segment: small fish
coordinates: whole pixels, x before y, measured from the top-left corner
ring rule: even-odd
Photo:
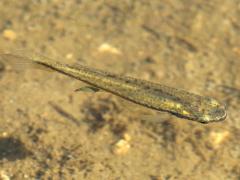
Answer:
[[[220,121],[225,119],[227,114],[226,111],[225,106],[220,103],[216,100],[212,98],[198,95],[182,90],[151,82],[131,77],[124,76],[99,70],[81,65],[76,66],[63,64],[56,62],[49,61],[49,59],[41,56],[28,56],[17,55],[9,53],[0,54],[0,58],[9,61],[14,61],[20,64],[23,62],[27,62],[35,66],[49,69],[66,75],[84,82],[97,89],[101,89],[138,104],[155,110],[168,112],[178,117],[191,120],[202,123],[206,123]]]

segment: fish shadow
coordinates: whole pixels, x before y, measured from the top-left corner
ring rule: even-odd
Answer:
[[[13,161],[26,158],[28,155],[33,154],[30,151],[25,148],[24,143],[23,143],[18,139],[11,137],[8,137],[4,138],[0,138],[0,160],[2,160],[6,159],[10,161]]]

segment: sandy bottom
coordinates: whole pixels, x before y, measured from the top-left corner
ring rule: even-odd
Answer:
[[[30,69],[17,70],[0,62],[0,179],[112,179],[117,180],[124,179],[139,180],[208,179],[213,180],[240,179],[240,120],[239,116],[240,96],[240,0],[185,1],[171,0],[145,0],[99,1],[63,0],[24,0],[18,1],[0,0],[0,51],[11,51],[38,52],[50,58],[69,64],[78,63],[113,72],[140,78],[187,90],[199,94],[213,97],[226,104],[229,114],[225,121],[205,125],[175,117],[166,113],[158,112],[130,103],[106,92],[74,92],[85,84],[60,74]]]

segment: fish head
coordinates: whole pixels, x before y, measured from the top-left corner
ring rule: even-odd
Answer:
[[[216,100],[210,97],[205,97],[203,98],[202,98],[200,103],[198,107],[197,108],[197,115],[196,117],[199,122],[203,123],[216,122],[224,120],[226,118],[227,114],[225,105],[222,104]]]

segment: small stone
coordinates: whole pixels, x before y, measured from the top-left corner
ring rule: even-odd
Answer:
[[[26,174],[24,174],[24,178],[27,179],[29,179],[29,176]]]
[[[17,38],[17,36],[15,32],[13,30],[9,29],[5,29],[3,32],[3,37],[8,40],[13,41]]]
[[[113,149],[113,153],[117,155],[122,155],[126,154],[129,150],[130,148],[130,146],[129,142],[123,139],[121,139],[114,145]]]
[[[65,58],[66,56],[66,59],[72,59],[73,58],[73,54],[71,53],[67,53],[69,54],[66,54]]]
[[[2,137],[7,137],[8,135],[8,133],[7,132],[3,132],[2,135]]]
[[[0,179],[3,180],[10,180],[10,177],[7,175],[6,174],[4,171],[1,171],[0,174]]]
[[[119,50],[111,45],[107,43],[104,43],[99,46],[98,51],[102,53],[106,53],[107,51],[107,53],[116,54],[118,55],[121,54],[120,50]]]
[[[128,143],[131,139],[131,136],[129,134],[125,133],[123,135],[124,140],[128,141]]]
[[[220,131],[218,132],[214,131],[210,133],[209,138],[208,144],[211,148],[215,149],[219,148],[222,143],[228,138],[230,134],[229,131]]]

